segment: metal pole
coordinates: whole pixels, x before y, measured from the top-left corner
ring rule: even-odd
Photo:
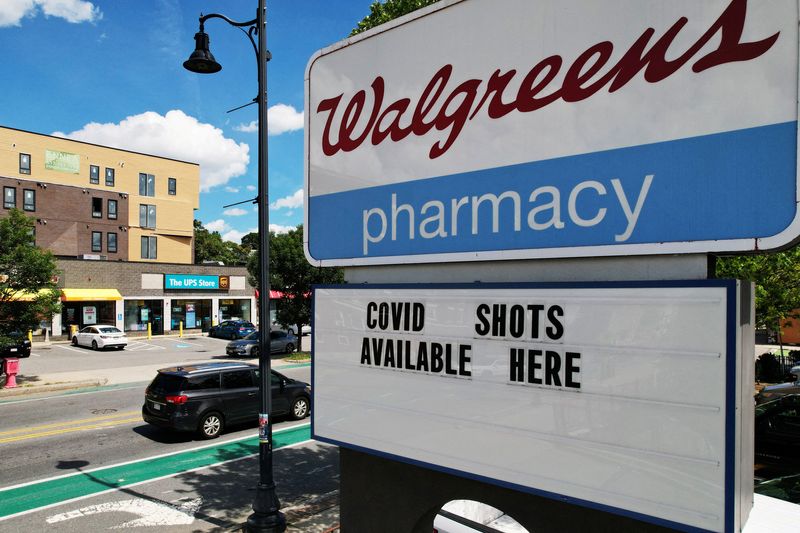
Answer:
[[[272,453],[271,386],[270,313],[269,244],[268,158],[267,133],[267,65],[268,53],[266,49],[266,13],[265,0],[259,0],[256,26],[258,34],[257,57],[258,67],[258,198],[259,258],[259,328],[260,332],[259,349],[259,357],[261,408],[259,418],[259,480],[253,505],[253,512],[247,519],[246,528],[247,532],[282,532],[286,530],[285,518],[279,510],[280,506],[275,490],[273,475]]]

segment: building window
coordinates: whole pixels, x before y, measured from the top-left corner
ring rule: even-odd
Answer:
[[[117,233],[107,233],[107,251],[110,253],[117,253]]]
[[[105,171],[105,185],[111,187],[115,186],[115,169],[111,168],[106,168]]]
[[[168,181],[168,194],[171,195],[176,195],[177,180],[174,178],[169,178]]]
[[[140,204],[140,219],[139,223],[140,227],[145,228],[156,228],[156,205]]]
[[[139,176],[139,195],[144,196],[155,197],[155,176],[150,174],[140,173]]]
[[[118,202],[115,200],[108,199],[107,214],[108,219],[116,220],[118,218],[117,213]]]
[[[26,174],[31,175],[31,157],[29,154],[19,153],[19,170],[20,174]]]
[[[36,207],[35,194],[35,190],[29,189],[23,189],[23,211],[35,211]]]
[[[102,210],[103,202],[102,198],[92,197],[92,218],[102,218]]]
[[[157,238],[153,237],[141,236],[141,259],[157,259]]]
[[[90,184],[99,184],[99,166],[94,165],[90,165]]]
[[[16,207],[16,188],[12,187],[4,187],[3,207],[7,209],[11,209]]]
[[[102,252],[102,232],[93,231],[92,234],[92,247],[91,245],[92,252]]]

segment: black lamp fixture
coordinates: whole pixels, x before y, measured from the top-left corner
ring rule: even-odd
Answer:
[[[196,47],[188,59],[183,64],[184,68],[194,73],[207,74],[215,73],[220,71],[222,67],[215,59],[209,48],[210,38],[204,31],[204,25],[201,21],[199,31],[195,35]]]
[[[248,21],[238,22],[216,13],[199,16],[199,32],[195,35],[196,47],[188,60],[183,63],[186,69],[195,73],[208,74],[218,72],[222,69],[209,50],[209,37],[204,31],[204,24],[208,19],[218,18],[243,31],[252,44],[258,66],[258,94],[255,101],[258,105],[258,195],[259,264],[260,276],[258,283],[259,349],[260,395],[259,428],[259,481],[256,488],[253,505],[253,512],[247,519],[244,530],[250,533],[280,533],[286,530],[285,516],[280,512],[280,503],[276,495],[272,461],[271,387],[270,334],[269,230],[267,119],[267,63],[272,56],[266,48],[266,15],[265,0],[258,0],[257,18]]]

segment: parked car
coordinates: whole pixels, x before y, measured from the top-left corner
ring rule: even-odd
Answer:
[[[754,397],[757,405],[772,401],[784,396],[791,395],[800,394],[800,381],[795,381],[774,385],[766,386]]]
[[[128,344],[128,339],[124,333],[114,326],[106,325],[98,325],[94,326],[86,326],[72,337],[72,344],[75,346],[85,346],[90,347],[95,350],[111,347],[121,350]]]
[[[251,357],[259,357],[259,347],[260,331],[255,331],[244,338],[239,340],[235,340],[229,343],[226,348],[226,352],[228,356]],[[281,331],[272,331],[270,334],[270,353],[292,353],[295,349],[297,342],[297,338],[292,334]]]
[[[286,326],[280,324],[274,321],[272,324],[271,329],[274,331],[284,331],[292,334],[297,336],[298,327],[297,324],[293,324]],[[301,330],[302,336],[311,335],[311,325],[304,325],[300,328]]]
[[[209,439],[217,437],[227,425],[257,422],[260,405],[258,366],[246,363],[224,362],[215,362],[161,369],[146,390],[142,414],[144,421],[155,426],[180,431],[197,432],[201,438]],[[310,413],[311,388],[307,383],[289,378],[272,370],[271,374],[272,416],[287,415],[296,420],[304,418]]]
[[[5,342],[0,341],[0,358],[25,358],[30,357],[31,351],[31,343],[21,332],[13,332],[7,335],[8,340]]]
[[[219,325],[211,327],[208,332],[208,336],[212,337],[232,339],[241,339],[257,330],[251,322],[240,320],[231,320],[221,322]]]
[[[772,466],[772,470],[784,470],[784,473],[797,473],[800,466],[800,394],[791,394],[757,405],[755,413],[755,462]]]

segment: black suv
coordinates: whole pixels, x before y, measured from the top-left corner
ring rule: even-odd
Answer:
[[[161,427],[182,431],[196,431],[203,439],[216,438],[227,424],[257,422],[260,405],[258,366],[244,363],[215,362],[161,369],[146,390],[142,414],[145,422]],[[271,371],[272,416],[287,415],[296,420],[306,417],[310,411],[310,387],[307,383],[289,378],[277,372]]]

